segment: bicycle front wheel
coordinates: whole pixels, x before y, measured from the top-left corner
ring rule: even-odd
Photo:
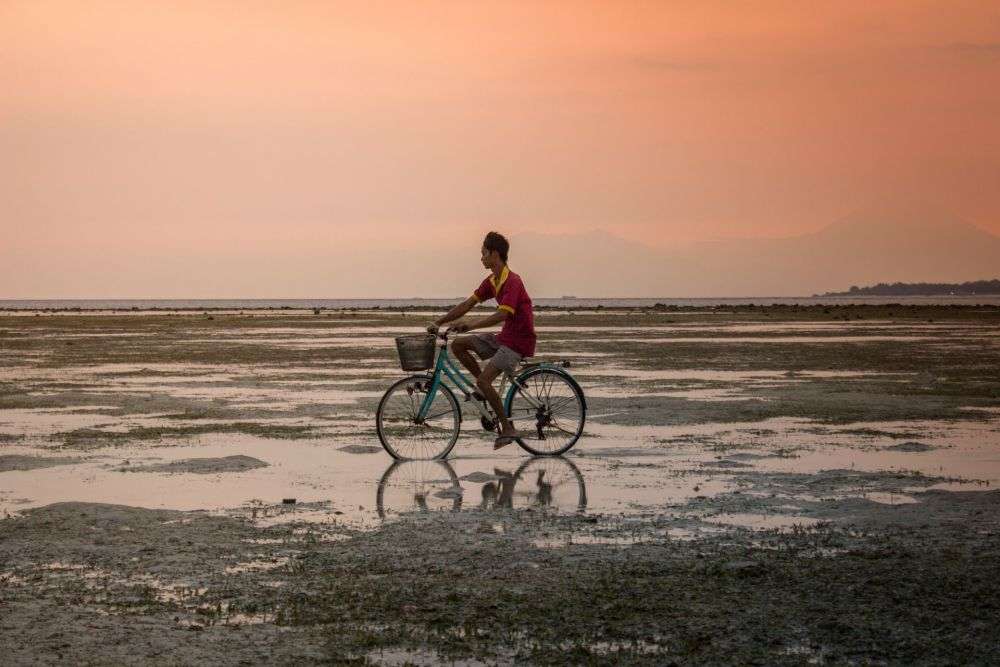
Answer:
[[[551,456],[565,453],[576,443],[583,431],[586,415],[586,407],[582,390],[573,378],[564,372],[548,368],[533,368],[520,375],[508,394],[505,407],[507,416],[514,422],[517,429],[532,434],[515,440],[523,449],[536,456]]]
[[[428,375],[416,375],[399,380],[388,389],[380,401],[376,415],[376,424],[378,436],[383,447],[395,459],[438,459],[446,457],[454,446],[459,436],[461,413],[457,400],[449,388],[439,384],[424,420],[418,419],[420,409],[432,385],[432,377]]]

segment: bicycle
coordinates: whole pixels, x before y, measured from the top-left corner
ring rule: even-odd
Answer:
[[[449,356],[447,344],[450,330],[441,333],[398,337],[396,343],[403,371],[427,371],[433,368],[433,372],[412,375],[399,380],[389,387],[379,402],[376,414],[376,428],[381,444],[394,459],[442,459],[447,457],[458,440],[463,414],[452,385],[479,413],[481,427],[488,432],[499,432],[499,420],[475,387]],[[518,445],[533,456],[552,456],[562,454],[574,446],[582,434],[586,417],[586,402],[582,389],[567,369],[569,362],[522,362],[515,374],[508,372],[503,373],[499,392],[506,416],[517,423],[532,422],[532,435],[514,438]]]

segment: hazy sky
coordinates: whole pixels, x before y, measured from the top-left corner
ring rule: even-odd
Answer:
[[[653,246],[725,237],[778,237],[814,231],[854,211],[919,199],[1000,235],[1000,2],[991,1],[779,2],[692,1],[407,2],[0,0],[0,297],[171,296],[354,296],[426,294],[406,251],[439,243],[464,278],[480,270],[454,248],[476,245],[485,231],[573,233],[599,229]]]

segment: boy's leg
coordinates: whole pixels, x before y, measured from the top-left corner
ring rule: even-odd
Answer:
[[[501,437],[510,435],[515,433],[515,428],[504,412],[500,396],[494,388],[492,383],[495,379],[502,371],[495,366],[492,362],[488,362],[477,379],[476,384],[480,392],[487,400],[500,420],[501,426]]]
[[[461,336],[452,341],[451,348],[453,353],[460,362],[477,380],[482,372],[478,363],[472,355],[471,352],[473,345],[471,336]]]
[[[475,352],[484,362],[494,356],[499,348],[494,334],[471,334],[458,337],[452,341],[452,351],[462,364],[475,378],[479,377],[482,371],[479,364],[471,353]]]

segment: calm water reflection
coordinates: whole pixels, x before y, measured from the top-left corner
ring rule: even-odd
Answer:
[[[583,512],[587,506],[586,484],[582,473],[570,460],[562,457],[534,457],[522,463],[515,469],[493,468],[491,473],[475,472],[460,478],[448,461],[413,460],[392,462],[382,475],[377,488],[376,503],[379,517],[383,519],[411,512],[426,512],[440,510],[460,511],[463,507],[474,509],[522,509],[537,507],[566,512]]]

